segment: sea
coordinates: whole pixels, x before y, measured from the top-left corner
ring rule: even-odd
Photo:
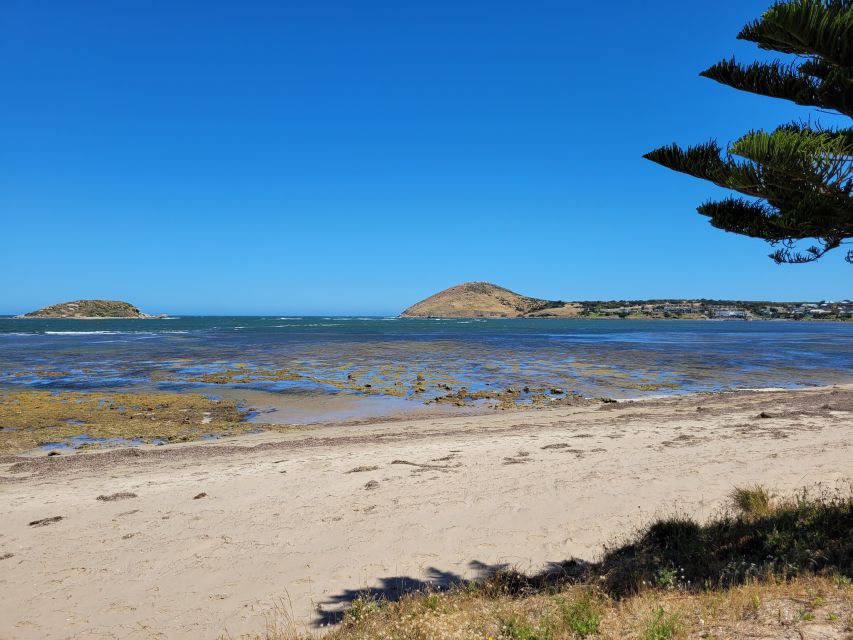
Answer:
[[[214,397],[234,397],[260,410],[252,416],[258,420],[301,423],[413,413],[438,404],[435,399],[464,388],[469,391],[517,390],[522,404],[526,393],[551,392],[618,399],[740,389],[797,388],[853,382],[853,323],[774,321],[604,320],[598,319],[430,319],[387,317],[306,317],[274,316],[186,317],[117,320],[19,319],[0,316],[0,389],[36,389],[56,391],[135,390],[202,393]]]

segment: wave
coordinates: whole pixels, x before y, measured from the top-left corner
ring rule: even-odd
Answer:
[[[43,335],[118,335],[122,333],[126,333],[128,332],[108,331],[45,331]]]
[[[189,330],[176,330],[148,332],[144,331],[117,331],[102,330],[98,331],[45,331],[43,335],[116,335],[155,336],[163,334],[188,334]],[[14,334],[17,335],[41,335],[33,333],[31,334]],[[2,334],[6,336],[11,334]]]

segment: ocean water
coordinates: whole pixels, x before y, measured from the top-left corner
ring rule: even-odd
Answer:
[[[632,398],[653,395],[748,388],[795,387],[853,382],[853,323],[786,322],[544,319],[404,319],[388,317],[185,317],[151,320],[45,320],[0,318],[0,387],[75,390],[121,388],[232,394],[237,390],[274,394],[279,409],[291,402],[304,413],[306,398],[369,399],[377,414],[397,412],[403,407],[421,405],[450,390],[549,389],[554,387],[592,397]],[[225,373],[224,384],[212,384],[204,374]]]

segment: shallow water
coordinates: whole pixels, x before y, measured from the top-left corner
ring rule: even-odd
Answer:
[[[262,317],[191,317],[157,320],[40,320],[0,318],[0,386],[63,390],[139,388],[162,390],[194,390],[215,394],[229,388],[268,394],[276,414],[262,414],[256,419],[300,422],[413,412],[445,389],[491,390],[556,387],[587,396],[631,397],[740,388],[795,387],[853,381],[853,323],[709,321],[569,320],[543,319],[477,320],[266,316]],[[198,378],[215,372],[231,372],[226,385],[208,384]],[[415,392],[418,374],[423,380],[423,391]]]

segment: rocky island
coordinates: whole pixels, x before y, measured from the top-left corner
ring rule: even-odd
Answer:
[[[88,299],[66,302],[53,305],[30,312],[18,317],[23,318],[64,319],[96,319],[119,318],[152,318],[163,317],[143,313],[138,308],[127,302],[121,301]]]

